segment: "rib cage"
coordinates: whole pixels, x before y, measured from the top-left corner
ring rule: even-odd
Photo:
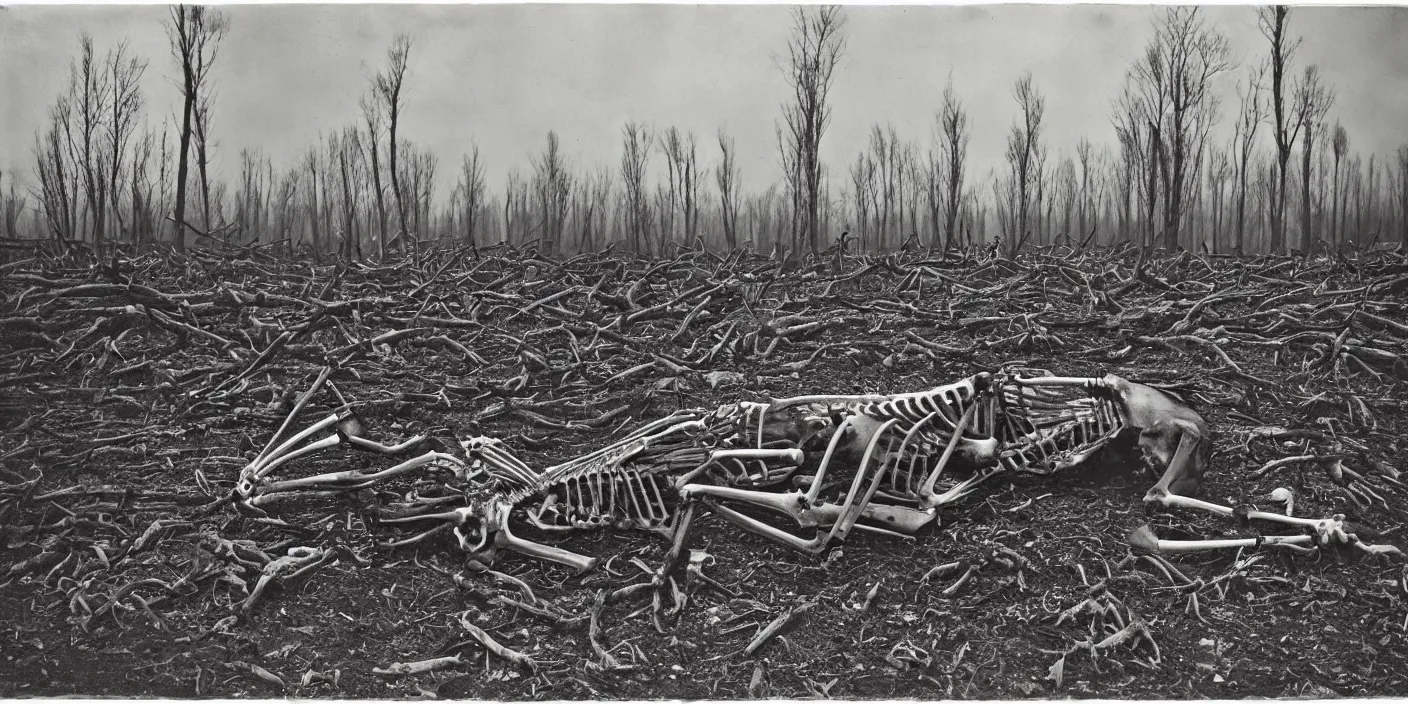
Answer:
[[[1080,386],[1035,386],[1024,384],[1020,377],[999,386],[998,403],[1001,409],[997,438],[1002,448],[1000,460],[1008,469],[1045,474],[1063,469],[1086,459],[1129,425],[1128,414],[1104,379],[1092,379]]]
[[[791,472],[785,467],[770,466],[765,460],[734,456],[718,450],[740,450],[736,455],[746,455],[746,450],[797,449],[795,439],[768,430],[770,408],[765,404],[742,402],[719,407],[713,412],[683,411],[649,424],[606,447],[548,469],[528,482],[520,482],[521,472],[510,472],[509,465],[490,468],[490,475],[504,487],[513,487],[502,499],[509,505],[526,504],[530,519],[541,528],[553,530],[606,527],[656,529],[669,525],[679,502],[673,480],[684,473],[707,465],[710,480],[726,486],[766,486],[785,479]]]
[[[940,423],[945,431],[951,433],[964,413],[973,405],[978,404],[980,408],[964,433],[966,437],[992,437],[996,409],[989,394],[985,393],[990,377],[985,373],[955,383],[934,388],[928,391],[896,395],[882,401],[863,402],[854,408],[856,413],[883,420],[900,419],[903,425],[910,426],[926,421],[931,414],[938,414],[934,421]]]
[[[992,376],[985,373],[967,378],[955,383],[937,387],[926,391],[891,395],[829,395],[803,396],[773,401],[769,407],[774,410],[807,406],[829,415],[859,415],[882,421],[895,419],[907,426],[920,422],[933,413],[939,414],[947,429],[951,431],[963,413],[973,404],[987,404],[990,400],[985,392]],[[981,412],[964,434],[973,437],[987,437],[993,427],[994,409],[989,408]]]
[[[612,473],[596,472],[565,478],[545,488],[543,500],[529,510],[531,519],[541,527],[567,529],[604,527],[609,525],[619,527],[657,528],[665,526],[673,515],[676,503],[670,493],[670,485],[655,474],[623,469]]]
[[[1128,426],[1127,413],[1105,380],[1092,379],[1081,385],[1050,386],[1025,384],[1023,377],[1013,372],[996,375],[982,374],[926,391],[885,397],[834,397],[827,399],[832,413],[864,418],[878,426],[874,435],[863,439],[873,460],[870,465],[852,468],[865,475],[860,484],[873,486],[873,494],[866,502],[906,507],[924,507],[959,499],[979,483],[1002,469],[1047,474],[1083,461]],[[953,457],[943,457],[964,415],[972,412],[956,447],[984,442],[992,455],[965,458],[978,461],[969,479],[944,474]],[[853,483],[842,479],[831,484],[821,499],[834,503],[846,501],[846,488]]]
[[[936,433],[932,426],[943,416],[934,416],[930,422],[919,421],[901,435],[896,433],[886,440],[886,448],[882,457],[887,458],[881,470],[887,473],[888,481],[882,483],[878,496],[908,504],[917,502],[922,487],[931,472],[936,469],[935,465],[958,421],[954,419],[942,433]],[[981,409],[974,417],[982,416]],[[899,446],[894,445],[898,436]]]
[[[882,396],[806,396],[772,402],[773,409],[807,405],[835,422],[834,433],[856,431],[855,441],[866,449],[853,448],[857,459],[872,458],[867,466],[829,467],[825,457],[812,481],[824,482],[818,497],[823,503],[844,504],[857,474],[864,474],[866,485],[873,485],[872,502],[913,507],[921,505],[924,496],[937,485],[945,488],[953,482],[942,475],[942,457],[966,414],[971,413],[960,435],[965,452],[985,450],[986,462],[996,461],[994,430],[1000,427],[1000,404],[992,392],[993,375],[984,373],[921,392]],[[965,456],[965,460],[985,461],[983,457]]]

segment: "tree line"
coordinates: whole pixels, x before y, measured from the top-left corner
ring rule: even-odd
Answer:
[[[172,6],[165,26],[182,102],[178,125],[152,124],[140,83],[150,63],[121,42],[101,53],[87,34],[32,146],[34,187],[25,193],[0,172],[0,221],[8,238],[48,236],[61,242],[168,244],[179,251],[192,242],[275,245],[318,258],[387,258],[438,244],[535,243],[548,254],[588,251],[614,246],[661,256],[680,244],[816,252],[845,239],[846,246],[873,252],[915,246],[938,250],[986,244],[1011,255],[1027,244],[1134,245],[1229,254],[1408,243],[1408,143],[1387,155],[1356,153],[1346,130],[1333,116],[1336,94],[1313,64],[1299,64],[1290,8],[1274,6],[1257,9],[1265,53],[1237,67],[1226,37],[1193,6],[1154,9],[1153,38],[1126,72],[1124,87],[1109,105],[1116,143],[1098,146],[1083,136],[1072,148],[1053,148],[1046,134],[1046,97],[1030,72],[1015,81],[1003,162],[977,174],[967,158],[974,123],[950,80],[938,97],[930,133],[914,138],[877,122],[852,162],[833,169],[820,155],[833,110],[832,88],[848,47],[845,11],[831,6],[793,9],[791,37],[779,62],[789,88],[774,126],[781,178],[772,183],[743,184],[734,140],[723,128],[703,141],[693,132],[630,121],[621,127],[619,163],[579,165],[552,131],[525,166],[511,168],[500,190],[491,189],[477,143],[462,158],[447,196],[436,193],[439,156],[401,134],[414,40],[398,35],[368,82],[356,116],[287,164],[252,146],[239,151],[237,176],[228,183],[209,172],[218,127],[211,106],[230,20],[215,7]]]

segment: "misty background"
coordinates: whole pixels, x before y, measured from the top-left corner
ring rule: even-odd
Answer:
[[[231,21],[216,64],[212,168],[223,177],[233,177],[240,148],[256,146],[291,167],[307,144],[357,118],[359,97],[397,33],[412,36],[402,134],[453,164],[477,137],[491,185],[538,152],[549,129],[558,131],[566,153],[585,166],[619,159],[621,125],[628,120],[695,131],[706,143],[720,125],[736,138],[745,189],[782,178],[773,130],[788,92],[780,68],[791,23],[787,6],[571,5],[232,5],[219,8]],[[1083,135],[1095,142],[1114,141],[1109,115],[1127,70],[1153,34],[1154,7],[1007,5],[947,7],[847,7],[849,43],[833,88],[833,118],[821,145],[822,157],[838,169],[863,147],[872,123],[893,123],[901,134],[927,138],[949,75],[974,121],[970,161],[977,176],[1001,164],[1007,130],[1016,112],[1011,85],[1027,70],[1047,97],[1048,136],[1052,145],[1073,145]],[[163,22],[169,13],[164,6],[13,6],[0,13],[0,169],[23,176],[31,167],[30,146],[77,53],[79,32],[90,32],[99,52],[122,40],[151,63],[142,81],[150,119],[179,121],[180,97]],[[1408,9],[1296,7],[1291,29],[1304,38],[1297,59],[1316,64],[1337,93],[1335,115],[1365,152],[1388,152],[1403,142],[1408,111]],[[1203,7],[1206,17],[1228,36],[1234,57],[1244,64],[1264,59],[1266,42],[1257,29],[1255,7]],[[1219,85],[1227,113],[1239,70]],[[441,168],[438,186],[448,188],[454,169]]]
[[[784,178],[775,134],[788,93],[783,68],[792,20],[787,6],[572,5],[220,6],[230,22],[213,68],[209,165],[212,180],[230,182],[238,177],[241,150],[256,149],[278,171],[295,168],[308,148],[360,119],[358,103],[398,34],[411,38],[399,135],[440,160],[432,180],[438,199],[454,188],[459,160],[477,141],[489,193],[499,191],[511,170],[527,171],[550,130],[559,134],[563,155],[577,170],[614,169],[620,161],[622,125],[629,121],[698,135],[700,165],[706,171],[718,158],[715,134],[721,128],[736,140],[742,191],[763,190]],[[1012,84],[1027,72],[1046,101],[1044,137],[1054,164],[1070,156],[1081,138],[1111,148],[1117,139],[1109,116],[1129,70],[1153,35],[1158,6],[1003,6],[845,8],[846,47],[830,93],[831,117],[818,153],[828,169],[827,188],[840,196],[846,168],[864,149],[873,126],[886,126],[924,150],[933,141],[941,95],[950,80],[971,121],[967,181],[976,188],[1002,170],[1008,132],[1018,112]],[[144,129],[179,129],[181,96],[167,32],[169,9],[161,6],[13,6],[0,12],[0,167],[8,178],[34,189],[34,144],[78,54],[80,33],[90,34],[99,57],[120,43],[150,63],[141,80]],[[1356,153],[1390,155],[1404,142],[1408,89],[1408,9],[1297,7],[1292,14],[1291,36],[1300,38],[1292,74],[1313,63],[1335,96],[1327,122],[1344,126]],[[1212,141],[1228,140],[1237,108],[1236,86],[1249,66],[1266,60],[1267,43],[1257,25],[1256,7],[1212,6],[1199,10],[1208,24],[1226,36],[1234,65],[1211,86],[1221,105]]]

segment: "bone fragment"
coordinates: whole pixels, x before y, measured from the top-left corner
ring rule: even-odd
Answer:
[[[379,667],[374,667],[371,673],[381,676],[401,676],[436,671],[456,666],[464,662],[461,655],[457,654],[452,656],[434,658],[418,661],[393,663],[385,668]]]
[[[776,618],[759,632],[743,651],[746,656],[751,656],[761,648],[773,638],[788,629],[798,620],[815,606],[817,602],[807,602],[790,610]]]
[[[466,611],[461,614],[459,618],[461,626],[476,640],[491,653],[514,664],[521,666],[532,672],[536,672],[538,666],[535,660],[523,654],[508,648],[498,643],[485,631],[469,621],[470,612]]]

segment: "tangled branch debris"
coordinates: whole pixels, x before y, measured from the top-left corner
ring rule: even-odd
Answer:
[[[1294,676],[1343,695],[1400,692],[1403,684],[1352,664],[1369,647],[1381,663],[1407,661],[1402,567],[1367,561],[1336,567],[1299,557],[1130,559],[1121,536],[1144,520],[1137,497],[1148,481],[1075,480],[1065,489],[1023,480],[992,487],[913,545],[858,535],[825,564],[729,530],[710,538],[711,589],[694,589],[678,623],[659,635],[623,611],[639,587],[619,564],[666,547],[641,536],[589,535],[623,554],[597,574],[576,578],[560,567],[520,563],[461,572],[448,530],[410,537],[376,521],[373,509],[434,502],[433,485],[405,476],[394,490],[271,493],[266,506],[236,507],[230,499],[239,472],[287,441],[293,409],[376,427],[371,437],[410,437],[436,453],[432,438],[495,436],[536,467],[581,455],[621,428],[683,408],[761,396],[910,391],[1016,361],[1075,375],[1116,373],[1175,395],[1204,415],[1217,436],[1207,494],[1230,505],[1295,503],[1298,514],[1343,514],[1402,544],[1408,360],[1408,261],[1392,252],[1329,260],[1176,256],[1142,261],[1129,251],[1045,249],[1015,259],[828,254],[801,267],[753,254],[684,250],[667,262],[585,254],[558,262],[529,249],[495,248],[428,253],[418,264],[317,266],[287,262],[250,249],[90,261],[42,256],[4,265],[0,289],[0,587],[7,641],[111,647],[124,634],[156,632],[179,643],[130,655],[151,668],[119,692],[212,692],[297,682],[296,663],[308,663],[300,692],[371,695],[397,682],[484,669],[472,693],[480,697],[597,696],[609,677],[682,677],[680,696],[745,696],[756,668],[736,661],[766,652],[768,691],[890,697],[900,693],[1005,696],[1049,695],[1050,674],[1066,691],[1166,695],[1176,685],[1215,697],[1205,664],[1225,683],[1280,683],[1279,660],[1316,654],[1316,664]],[[311,463],[322,478],[359,488],[378,471],[378,446]],[[409,662],[405,657],[460,638],[465,630],[512,668],[487,669],[467,653]],[[764,649],[765,624],[804,594],[814,604],[804,626]],[[1215,538],[1226,525],[1186,515],[1153,517],[1156,530]],[[1241,652],[1204,664],[1197,645],[1208,631],[1239,639]],[[904,664],[908,685],[871,676],[888,658]],[[47,650],[4,650],[18,668],[45,660]],[[911,587],[864,598],[879,581]],[[239,642],[255,633],[277,644],[268,650]],[[303,632],[324,637],[277,654]],[[590,660],[601,664],[585,679],[569,675]],[[1058,673],[1042,653],[1063,653]],[[843,608],[848,593],[870,608]]]

